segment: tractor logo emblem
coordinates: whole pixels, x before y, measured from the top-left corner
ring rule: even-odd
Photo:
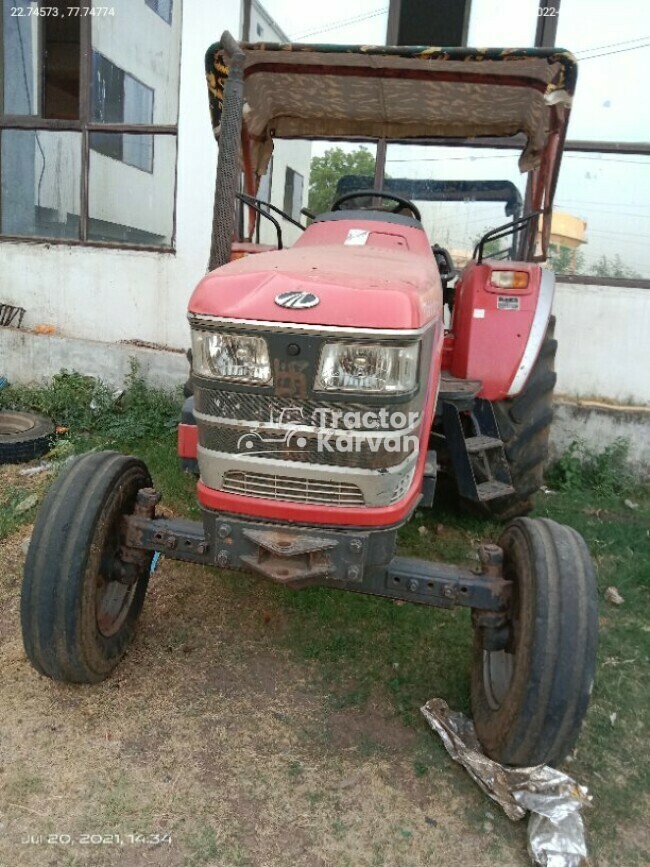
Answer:
[[[320,300],[318,296],[312,293],[296,291],[290,291],[278,294],[275,298],[275,303],[279,306],[286,308],[297,309],[306,309],[314,307],[319,304]]]

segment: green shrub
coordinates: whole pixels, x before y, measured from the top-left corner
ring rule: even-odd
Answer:
[[[619,438],[600,452],[596,453],[588,449],[583,440],[574,441],[547,474],[550,485],[562,490],[591,490],[604,494],[620,494],[633,485],[634,481],[632,472],[628,464],[629,442],[623,438]]]
[[[115,437],[126,440],[155,436],[174,427],[178,423],[182,399],[179,390],[167,391],[150,387],[141,376],[136,361],[132,358],[130,371],[125,380],[123,389],[113,390],[100,380],[77,372],[64,370],[54,376],[50,384],[41,386],[10,386],[0,391],[0,408],[39,412],[51,418],[56,424],[68,428],[71,437],[86,434],[100,434],[104,437]]]

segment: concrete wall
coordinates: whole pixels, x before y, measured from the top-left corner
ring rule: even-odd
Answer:
[[[641,475],[647,479],[650,475],[650,408],[631,409],[624,406],[582,405],[558,399],[556,403],[551,438],[551,458],[559,457],[575,440],[583,440],[594,452],[599,452],[619,439],[627,440],[629,444],[629,462],[639,469]]]
[[[75,371],[101,379],[112,387],[122,386],[130,368],[131,357],[137,359],[140,374],[152,385],[169,390],[184,383],[188,379],[189,367],[184,351],[165,351],[123,343],[106,343],[99,340],[83,340],[55,335],[36,335],[31,332],[10,328],[0,328],[0,374],[13,384],[46,383],[61,370]]]
[[[589,398],[624,404],[650,406],[650,289],[578,285],[558,283],[553,311],[557,317],[556,334],[559,345],[556,365],[558,374],[557,393],[576,398]]]
[[[559,340],[557,363],[558,378],[556,414],[552,432],[552,448],[554,456],[561,454],[574,440],[581,439],[597,452],[621,437],[630,441],[630,461],[644,475],[650,474],[650,396],[647,378],[650,370],[649,321],[650,292],[646,290],[559,284],[554,307],[557,318],[556,332]],[[62,368],[75,369],[101,378],[113,385],[121,385],[129,368],[129,358],[136,356],[143,374],[153,384],[171,387],[184,383],[189,368],[183,353],[154,351],[123,343],[106,344],[100,329],[94,341],[54,336],[36,335],[10,328],[0,328],[0,373],[15,383],[47,380]],[[44,296],[59,293],[61,286],[44,285]],[[55,248],[50,252],[61,257],[66,248]],[[93,328],[93,317],[89,314],[85,327]],[[132,264],[135,271],[139,260],[135,255]],[[138,298],[133,296],[132,303],[137,310]],[[135,328],[132,336],[142,337],[140,333]],[[597,404],[594,399],[611,405]]]

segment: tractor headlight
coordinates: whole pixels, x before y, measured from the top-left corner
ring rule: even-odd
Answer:
[[[271,369],[267,345],[264,338],[255,336],[193,331],[192,335],[193,345],[193,368],[199,375],[243,382],[266,384],[272,380]]]
[[[384,393],[405,393],[411,391],[416,384],[419,352],[419,343],[398,346],[364,343],[349,343],[341,342],[326,344],[322,352],[316,388],[324,390]]]

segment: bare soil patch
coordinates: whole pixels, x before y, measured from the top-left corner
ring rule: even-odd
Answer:
[[[27,526],[0,544],[0,797],[1,809],[0,864],[9,867],[136,865],[273,865],[311,867],[330,865],[494,865],[526,865],[524,828],[484,832],[485,811],[497,812],[461,778],[440,752],[441,775],[418,779],[412,763],[419,735],[399,722],[387,702],[375,697],[364,709],[334,710],[311,665],[297,662],[274,642],[274,629],[282,630],[282,613],[259,608],[255,581],[243,595],[200,568],[164,562],[151,584],[138,637],[128,656],[111,679],[96,687],[60,685],[38,675],[26,661],[19,630],[19,588]],[[171,844],[152,845],[155,834],[171,834]],[[120,842],[88,843],[83,835],[90,835]]]

